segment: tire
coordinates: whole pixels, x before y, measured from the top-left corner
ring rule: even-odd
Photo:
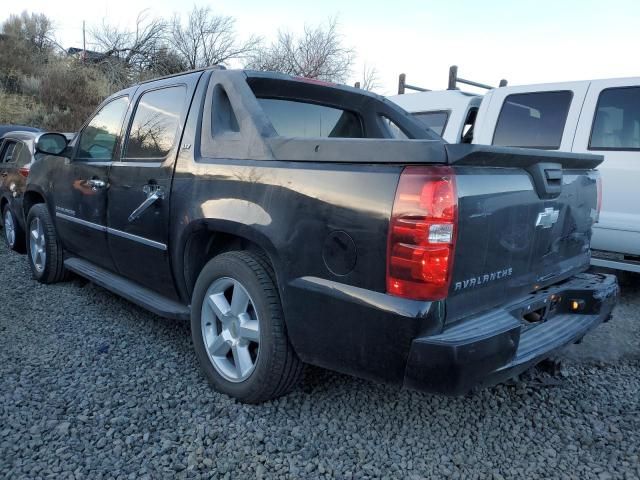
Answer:
[[[27,229],[28,233],[26,237],[27,250],[29,263],[34,278],[41,283],[48,284],[55,283],[66,279],[67,275],[63,262],[63,250],[56,233],[55,228],[48,210],[45,204],[36,204],[31,208],[27,217]]]
[[[293,389],[302,375],[303,366],[288,339],[282,308],[273,270],[265,256],[250,251],[233,251],[220,254],[205,265],[197,280],[192,297],[191,330],[195,351],[204,374],[215,389],[245,403],[257,404],[282,396]],[[237,292],[246,295],[245,303],[241,299],[234,305]],[[204,338],[216,348],[208,349]],[[215,303],[210,301],[213,295],[218,298]],[[228,315],[221,315],[226,310]],[[242,294],[238,298],[245,299]],[[243,312],[239,316],[235,312]]]
[[[19,253],[25,253],[25,234],[23,229],[18,222],[15,216],[7,203],[2,210],[2,220],[4,229],[4,233],[3,237],[8,248]]]

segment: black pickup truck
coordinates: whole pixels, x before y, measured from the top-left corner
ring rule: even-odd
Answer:
[[[591,228],[598,216],[598,157],[467,145],[449,145],[386,99],[360,90],[277,74],[211,68],[139,84],[108,97],[71,143],[55,132],[39,137],[37,149],[47,155],[32,167],[23,203],[28,231],[28,256],[34,276],[44,284],[59,281],[72,271],[164,317],[190,319],[194,346],[204,372],[216,389],[246,402],[257,403],[284,394],[294,386],[305,363],[425,391],[458,394],[514,376],[563,346],[577,341],[610,315],[619,291],[613,276],[587,274]]]

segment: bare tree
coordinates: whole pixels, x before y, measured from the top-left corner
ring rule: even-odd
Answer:
[[[176,15],[173,20],[169,39],[170,43],[189,69],[193,69],[224,63],[233,59],[244,58],[253,52],[259,42],[259,38],[251,37],[245,41],[239,41],[235,29],[235,20],[231,17],[219,15],[214,15],[209,7],[199,7],[195,6],[189,14],[186,23],[182,23],[182,18]]]
[[[139,69],[148,69],[152,62],[153,57],[164,47],[165,34],[167,30],[167,24],[163,19],[150,18],[146,9],[138,14],[134,31],[103,23],[99,28],[91,30],[92,44],[107,57],[112,57],[127,66]]]
[[[371,66],[365,63],[363,67],[363,74],[362,79],[361,88],[368,91],[373,91],[379,89],[381,85],[380,84],[378,72],[375,66]]]
[[[343,45],[342,38],[338,30],[337,20],[333,18],[328,20],[326,25],[318,25],[314,27],[305,26],[302,36],[298,37],[288,31],[280,30],[276,40],[269,45],[261,47],[247,64],[247,68],[270,71],[278,71],[289,74],[329,81],[343,82],[349,74],[354,60],[354,50]]]

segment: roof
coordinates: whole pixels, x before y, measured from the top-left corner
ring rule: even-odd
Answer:
[[[78,56],[83,59],[92,62],[99,62],[108,58],[110,58],[110,56],[104,53],[88,50],[86,50],[79,48],[72,47],[67,49],[67,54],[71,56]],[[117,57],[111,57],[115,59]]]
[[[435,91],[421,92],[391,96],[387,98],[406,110],[413,113],[417,112],[460,109],[465,111],[469,105],[479,106],[482,100],[482,95],[465,92],[458,90],[443,90],[441,91]]]
[[[9,131],[1,135],[0,134],[0,138],[5,139],[12,139],[24,141],[33,141],[44,132],[39,131],[35,132],[30,131],[12,130],[14,131]]]
[[[1,136],[8,132],[15,131],[37,132],[41,132],[41,130],[37,128],[26,126],[20,125],[0,124],[0,136]]]

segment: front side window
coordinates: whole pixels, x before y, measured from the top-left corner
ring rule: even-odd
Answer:
[[[83,160],[96,161],[108,161],[112,160],[116,143],[121,130],[123,119],[128,107],[128,97],[121,97],[112,101],[103,107],[93,118],[84,129],[81,134],[76,158]]]
[[[259,103],[272,124],[278,135],[288,137],[315,138],[319,137],[342,138],[363,138],[364,134],[360,117],[355,113],[350,111],[318,104],[283,99],[265,98],[258,98]]]
[[[174,144],[186,98],[186,88],[182,86],[175,86],[147,92],[140,97],[130,129],[123,158],[132,161],[161,160],[167,156]]]
[[[603,90],[600,94],[593,122],[589,148],[593,150],[640,150],[640,87],[623,87]]]
[[[412,115],[419,120],[423,125],[430,129],[438,135],[442,136],[444,132],[448,119],[449,115],[449,111],[435,111],[431,112],[417,112]]]
[[[507,96],[502,107],[495,130],[493,141],[493,145],[502,146],[548,149],[559,149],[572,97],[572,91],[551,91],[549,92],[542,92],[515,94]]]

